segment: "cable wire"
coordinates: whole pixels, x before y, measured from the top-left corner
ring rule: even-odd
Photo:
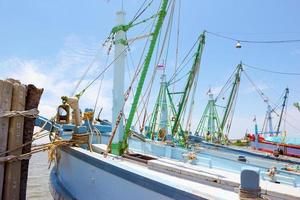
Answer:
[[[295,39],[279,40],[260,40],[262,41],[256,40],[246,40],[238,39],[234,38],[219,34],[220,33],[216,33],[208,31],[207,32],[207,33],[218,37],[234,41],[237,41],[245,43],[265,43],[269,44],[272,43],[270,44],[274,43],[272,44],[281,43],[293,43],[300,42],[300,39]]]
[[[290,72],[275,71],[262,68],[250,65],[243,63],[243,65],[249,68],[257,70],[266,72],[271,73],[277,74],[288,75],[300,76],[300,73]]]

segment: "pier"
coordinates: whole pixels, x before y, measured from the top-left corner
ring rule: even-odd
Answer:
[[[26,200],[26,193],[28,173],[28,168],[30,157],[31,147],[31,143],[33,135],[34,125],[34,121],[38,113],[37,108],[44,89],[39,89],[32,85],[25,85],[20,83],[20,81],[12,79],[8,79],[4,80],[0,80],[0,156],[0,196],[4,200]]]

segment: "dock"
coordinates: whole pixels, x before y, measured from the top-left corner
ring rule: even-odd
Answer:
[[[26,200],[26,192],[28,172],[28,165],[30,157],[31,145],[33,135],[34,123],[35,118],[38,112],[37,109],[43,89],[39,89],[32,85],[23,85],[20,81],[12,79],[5,80],[0,80],[0,156],[0,197],[4,200]],[[27,156],[22,156],[27,154]]]

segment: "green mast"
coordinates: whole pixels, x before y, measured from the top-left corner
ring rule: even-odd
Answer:
[[[220,126],[220,122],[216,107],[216,101],[213,96],[209,89],[208,96],[209,94],[209,100],[204,112],[197,126],[197,128],[195,132],[195,135],[200,135],[205,137],[205,139],[210,141],[213,142],[220,140],[219,136]]]
[[[200,36],[199,44],[196,52],[194,61],[193,66],[189,74],[187,83],[186,83],[184,91],[179,103],[179,105],[176,117],[175,118],[174,124],[172,129],[172,133],[173,137],[177,134],[178,130],[178,128],[180,125],[180,121],[185,107],[188,99],[188,96],[190,92],[192,86],[196,75],[196,72],[199,70],[201,58],[203,50],[205,43],[205,30]],[[178,133],[182,136],[180,137],[184,137],[183,133]]]
[[[279,133],[281,124],[284,111],[285,107],[286,109],[286,104],[289,92],[289,88],[286,88],[285,90],[285,94],[283,98],[284,98],[281,111],[279,120],[277,128],[276,135],[280,134]]]
[[[150,139],[154,139],[154,136],[157,135],[157,124],[159,129],[164,129],[167,131],[169,123],[168,116],[168,112],[167,93],[167,87],[166,76],[164,72],[161,77],[161,84],[159,92],[155,105],[153,113],[152,112],[150,123],[149,130],[148,134],[147,134]],[[158,120],[159,117],[159,123],[157,122]]]
[[[172,118],[176,116],[176,110],[170,93],[168,87],[168,82],[166,82],[166,76],[163,72],[161,79],[161,83],[159,93],[152,113],[151,118],[149,125],[149,130],[147,133],[147,137],[150,139],[154,139],[155,136],[157,136],[159,131],[164,130],[165,130],[167,135],[171,133],[171,129],[173,124]],[[182,133],[182,128],[180,123],[179,128]]]
[[[128,146],[127,141],[130,131],[130,130],[134,117],[142,90],[151,60],[158,36],[162,26],[166,13],[167,6],[168,2],[168,0],[163,0],[161,8],[158,14],[158,18],[154,31],[152,35],[152,38],[147,55],[146,56],[143,68],[141,72],[141,74],[134,97],[130,112],[127,121],[125,128],[125,132],[123,138],[122,145],[119,154],[123,154],[125,149],[127,149]]]
[[[233,84],[232,89],[230,93],[229,99],[228,99],[224,115],[223,116],[220,127],[220,136],[223,140],[225,139],[224,130],[226,123],[227,125],[229,114],[232,113],[234,111],[233,108],[235,101],[236,101],[238,89],[240,84],[240,80],[242,69],[242,61],[237,67],[237,69],[235,74],[235,78]],[[229,131],[230,127],[231,124],[228,125],[228,129]]]

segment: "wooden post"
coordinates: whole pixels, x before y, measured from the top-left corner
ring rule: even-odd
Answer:
[[[27,86],[27,94],[26,99],[25,110],[28,110],[33,109],[38,107],[41,96],[43,92],[43,89],[36,88],[35,86],[31,84]],[[20,200],[26,200],[26,190],[27,186],[28,172],[29,160],[22,160],[21,165],[21,175],[20,196]],[[23,143],[24,144],[31,141],[32,139],[34,127],[34,120],[36,119],[30,118],[25,118],[24,121]],[[23,149],[22,153],[29,153],[31,150],[31,143],[23,147]]]
[[[3,111],[10,111],[11,106],[12,90],[13,86],[10,82],[6,81],[0,80],[0,112]],[[0,116],[0,153],[5,152],[7,149],[8,129],[9,127],[9,118],[1,118]],[[5,174],[5,166],[4,164],[0,164],[0,199],[2,199],[3,190],[3,186]]]
[[[5,170],[5,182],[4,189],[3,200],[19,200],[20,184],[21,164],[20,160],[19,161],[6,163]],[[9,125],[9,132],[7,150],[12,149],[22,145],[23,143],[23,134],[24,116],[16,116],[10,118]],[[25,107],[26,90],[26,86],[21,84],[20,85],[20,81],[8,80],[13,83],[13,89],[12,98],[11,111],[24,111]],[[16,156],[22,154],[22,148],[20,148],[8,154],[10,155],[14,155]]]

